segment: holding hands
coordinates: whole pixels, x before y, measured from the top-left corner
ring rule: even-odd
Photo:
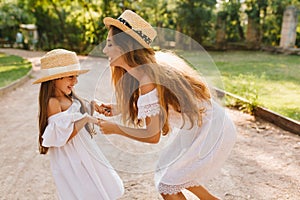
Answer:
[[[99,113],[109,117],[112,116],[113,116],[112,107],[112,105],[104,104],[103,103],[99,106],[95,101],[91,102],[93,103],[95,111],[97,111]]]
[[[99,120],[94,124],[97,124],[101,130],[103,134],[110,134],[115,133],[118,128],[117,124],[114,123],[106,120],[101,119],[97,119]],[[113,105],[109,104],[105,104],[101,103],[101,105],[99,105],[94,101],[92,101],[93,106],[95,111],[99,113],[100,114],[102,114],[107,117],[112,117],[114,114],[112,110],[113,110]]]

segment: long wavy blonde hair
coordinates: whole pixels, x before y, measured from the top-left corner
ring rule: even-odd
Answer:
[[[199,101],[206,101],[210,99],[210,91],[197,72],[193,69],[182,59],[171,53],[155,53],[153,49],[142,47],[137,41],[114,26],[111,26],[110,29],[112,33],[112,39],[115,45],[119,46],[123,53],[123,57],[125,61],[129,66],[142,69],[143,71],[155,85],[158,93],[159,102],[163,111],[161,117],[161,121],[164,122],[162,130],[164,136],[170,131],[168,119],[170,106],[177,112],[181,114],[183,120],[187,118],[191,123],[192,127],[197,119],[198,125],[201,126],[204,109],[199,106]],[[137,117],[138,112],[137,103],[140,94],[139,91],[139,82],[124,69],[121,67],[116,66],[112,68],[112,81],[116,91],[116,99],[118,107],[122,114],[123,122],[138,125],[141,121]]]

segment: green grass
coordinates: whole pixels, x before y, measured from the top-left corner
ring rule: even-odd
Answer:
[[[208,52],[220,73],[221,79],[225,90],[245,98],[252,102],[254,106],[259,105],[283,115],[296,120],[300,121],[300,56],[292,55],[272,54],[267,52],[257,51],[230,51],[226,52]],[[193,53],[185,53],[183,54],[194,62],[198,60],[201,63],[200,57]],[[202,69],[197,67],[200,71]]]
[[[0,87],[3,87],[8,85],[18,79],[21,78],[29,72],[32,66],[30,62],[20,57],[11,55],[8,55],[0,53]]]

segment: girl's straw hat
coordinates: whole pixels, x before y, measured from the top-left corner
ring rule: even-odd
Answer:
[[[120,16],[120,17],[116,19],[109,17],[105,17],[103,21],[106,26],[106,27],[115,26],[129,35],[137,41],[146,48],[150,48],[150,45],[156,36],[157,34],[154,28],[147,22],[141,17],[134,12],[130,10],[125,10]]]
[[[54,49],[44,55],[41,59],[41,70],[43,74],[43,77],[36,80],[32,83],[35,84],[40,83],[64,77],[72,76],[76,76],[87,72],[90,70],[81,70],[80,64],[77,56],[75,52],[70,51],[63,49]]]

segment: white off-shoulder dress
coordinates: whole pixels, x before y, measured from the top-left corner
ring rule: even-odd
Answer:
[[[83,118],[86,114],[80,113],[80,102],[75,99],[71,106],[65,111],[56,114],[49,117],[47,126],[44,132],[42,145],[49,148],[50,161],[52,172],[57,188],[59,200],[114,200],[122,196],[123,192],[124,192],[122,180],[111,166],[85,128],[82,128],[68,143],[67,141],[73,130],[75,122]]]
[[[162,151],[160,155],[155,175],[155,184],[159,192],[165,194],[175,194],[188,187],[202,185],[216,174],[220,169],[229,155],[234,145],[236,138],[236,130],[234,124],[225,111],[223,107],[212,100],[210,102],[202,103],[199,102],[199,106],[205,107],[205,112],[202,121],[201,127],[195,121],[193,128],[186,118],[184,127],[182,127],[183,120],[180,114],[170,111],[169,120],[172,130],[168,135],[162,137],[168,137],[173,133],[172,140]],[[138,109],[138,116],[141,120],[148,116],[160,114],[161,108],[158,101],[157,90],[155,89],[148,93],[140,96],[137,103]]]

